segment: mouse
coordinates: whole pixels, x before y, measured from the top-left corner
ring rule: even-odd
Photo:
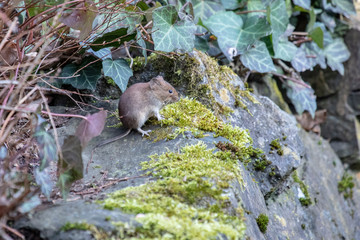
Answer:
[[[179,100],[179,94],[171,84],[164,80],[162,76],[153,77],[149,82],[141,83],[137,83],[130,86],[120,97],[118,105],[119,116],[122,123],[127,129],[125,133],[107,140],[97,145],[94,149],[107,144],[118,140],[128,135],[133,128],[143,135],[149,136],[150,130],[145,131],[141,128],[144,124],[151,116],[155,116],[159,121],[163,119],[159,112],[161,108],[167,104],[175,102]]]

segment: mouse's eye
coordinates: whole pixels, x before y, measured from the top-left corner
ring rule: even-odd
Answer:
[[[170,89],[169,92],[171,94],[174,92]]]

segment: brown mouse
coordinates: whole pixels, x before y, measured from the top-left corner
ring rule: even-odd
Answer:
[[[118,106],[119,114],[121,121],[128,131],[123,134],[107,140],[97,145],[94,149],[122,138],[128,135],[132,129],[135,129],[143,135],[141,136],[148,135],[151,130],[144,131],[141,128],[148,119],[152,116],[156,116],[158,120],[163,119],[159,112],[162,107],[167,104],[178,101],[179,97],[177,92],[173,86],[164,80],[162,76],[153,77],[149,82],[143,83],[138,83],[131,86],[121,95]]]

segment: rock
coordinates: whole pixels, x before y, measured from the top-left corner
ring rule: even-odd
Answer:
[[[192,116],[192,110],[200,109],[193,122],[202,121],[202,129],[186,128],[181,135],[172,135],[174,127],[152,124],[143,128],[154,130],[154,136],[174,136],[169,140],[161,139],[155,142],[135,132],[120,140],[96,150],[83,182],[90,186],[99,183],[104,178],[130,178],[117,183],[92,197],[106,201],[101,203],[92,201],[76,200],[74,193],[70,202],[63,202],[36,212],[30,217],[17,222],[15,228],[39,231],[43,239],[93,239],[98,233],[104,238],[157,237],[196,239],[206,239],[220,237],[227,239],[244,237],[250,239],[360,239],[359,188],[353,189],[353,197],[345,199],[338,191],[338,183],[344,174],[344,168],[328,142],[319,137],[299,129],[293,116],[286,113],[266,97],[257,97],[247,92],[239,77],[227,69],[219,67],[214,60],[199,52],[194,52],[190,55],[183,55],[168,61],[164,76],[185,95],[193,96],[197,95],[202,104],[191,99],[183,100],[172,108],[177,111],[189,103],[197,107],[175,117],[174,123],[178,118]],[[89,161],[92,149],[98,142],[122,133],[124,129],[106,128],[102,135],[91,142],[82,154],[85,164]],[[62,138],[73,133],[79,121],[71,120],[57,132]],[[222,152],[215,148],[215,143],[232,143],[235,152]],[[205,143],[205,150],[186,155],[185,146],[193,146]],[[83,231],[79,229],[81,224],[70,231],[60,230],[65,224],[88,223]],[[149,155],[158,154],[150,164],[150,169],[142,170],[141,163],[149,160]],[[262,214],[269,219],[268,223],[259,221],[261,232],[256,219]],[[207,164],[208,157],[212,159],[206,169],[196,169],[196,165]],[[156,70],[155,64],[159,59],[150,59],[151,70]],[[173,72],[185,71],[187,67],[190,71],[177,76]],[[233,160],[238,152],[243,162]],[[153,175],[143,175],[151,169]],[[240,135],[244,141],[235,142]],[[224,182],[223,176],[228,177],[228,182]],[[254,142],[248,141],[248,133]],[[210,157],[207,149],[213,149]],[[261,149],[264,153],[259,153],[255,148]],[[191,166],[190,161],[198,161]],[[154,201],[147,205],[150,198]],[[189,78],[185,81],[181,76]],[[140,74],[134,77],[140,79]],[[244,131],[234,127],[241,127]]]

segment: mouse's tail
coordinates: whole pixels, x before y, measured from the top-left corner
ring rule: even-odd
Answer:
[[[92,150],[90,159],[87,165],[86,172],[87,174],[89,165],[91,163],[93,158],[93,154],[96,148],[100,147],[107,144],[118,140],[126,136],[130,133],[132,129],[128,129],[124,134],[111,138],[102,142],[95,146]]]

